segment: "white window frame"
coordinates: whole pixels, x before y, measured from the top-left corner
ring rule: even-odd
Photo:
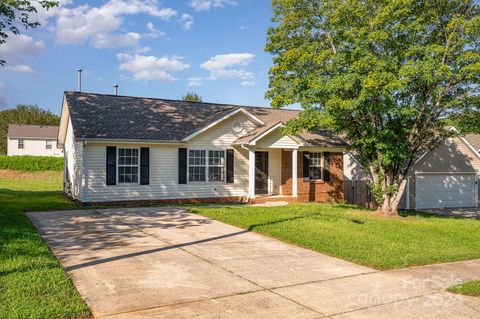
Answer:
[[[46,142],[45,146],[47,150],[51,149],[49,150],[53,149],[53,141],[51,140],[46,140]]]
[[[310,170],[309,173],[309,180],[314,181],[323,181],[324,179],[324,153],[322,152],[309,152],[309,169],[312,167],[320,167],[320,179],[317,179],[311,178],[310,174]],[[320,154],[320,166],[315,165],[315,166],[312,165],[312,161],[311,158],[312,154]]]
[[[187,148],[187,182],[190,183],[203,183],[207,181],[208,179],[208,150],[206,149],[189,148],[188,150]],[[205,179],[202,181],[190,181],[190,151],[204,151],[205,153],[205,164],[203,165],[192,165],[192,167],[205,167]]]
[[[213,184],[217,183],[226,183],[226,158],[227,154],[226,153],[226,149],[201,148],[188,148],[187,151],[187,183],[209,183]],[[191,149],[193,151],[205,151],[205,180],[201,181],[190,181],[190,153]],[[222,181],[209,181],[209,151],[223,151],[224,157],[224,162],[223,166],[224,170],[223,179]],[[219,167],[221,166],[215,165],[211,167]],[[196,166],[198,165],[194,165],[192,166]]]
[[[18,139],[17,142],[17,149],[25,149],[25,140],[23,139]],[[21,143],[21,148],[20,146]]]
[[[226,150],[220,149],[211,149],[207,151],[207,176],[206,178],[208,183],[225,183],[226,181]],[[210,167],[223,167],[223,178],[222,180],[214,181],[210,181],[209,178],[209,171]],[[216,151],[219,152],[223,152],[223,165],[214,165],[210,166],[209,159],[210,161],[210,157],[209,152],[213,151],[212,152]]]
[[[139,185],[140,183],[140,148],[132,147],[117,147],[116,152],[116,185]],[[137,150],[138,158],[137,165],[126,165],[124,164],[120,165],[119,162],[119,153],[120,149],[135,149]],[[137,182],[119,182],[119,166],[126,167],[137,167]]]

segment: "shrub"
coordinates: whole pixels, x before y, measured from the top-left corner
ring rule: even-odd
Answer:
[[[35,156],[0,156],[0,169],[8,169],[22,171],[63,171],[63,157],[57,157]]]

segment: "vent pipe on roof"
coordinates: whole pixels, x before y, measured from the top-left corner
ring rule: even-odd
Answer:
[[[120,85],[116,84],[112,87],[114,87],[114,94],[117,95],[118,95],[118,86]]]
[[[81,79],[82,69],[78,68],[80,69],[77,69],[77,91],[80,92],[81,92]]]

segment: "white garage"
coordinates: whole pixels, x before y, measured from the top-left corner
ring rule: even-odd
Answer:
[[[477,199],[476,198],[477,191],[476,180],[476,176],[473,172],[472,174],[418,174],[416,177],[416,209],[429,208],[446,208],[469,207],[475,207]]]

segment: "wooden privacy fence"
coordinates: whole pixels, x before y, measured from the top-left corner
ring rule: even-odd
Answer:
[[[345,199],[348,203],[366,207],[371,208],[376,208],[377,205],[371,192],[367,181],[361,180],[344,180],[344,193]]]

